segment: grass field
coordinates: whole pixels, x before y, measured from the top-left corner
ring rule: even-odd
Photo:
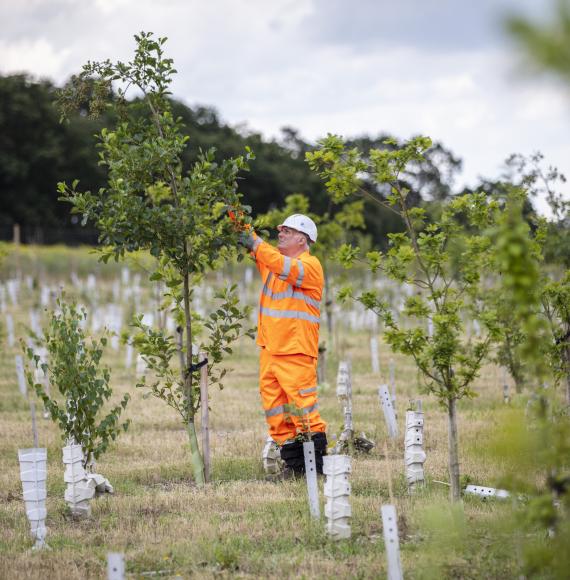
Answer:
[[[512,533],[512,506],[510,502],[486,502],[467,496],[459,508],[450,508],[447,495],[447,448],[446,414],[431,397],[421,396],[425,413],[426,487],[410,497],[405,486],[403,456],[403,423],[409,400],[419,398],[416,373],[410,360],[394,354],[380,341],[381,369],[386,373],[390,356],[396,367],[397,407],[400,436],[395,442],[388,439],[377,395],[378,385],[388,378],[371,374],[368,331],[344,329],[340,334],[343,356],[351,359],[355,430],[364,432],[378,444],[371,453],[353,458],[352,491],[352,539],[333,543],[324,533],[324,521],[310,520],[305,482],[265,482],[260,459],[266,432],[257,386],[257,346],[245,338],[227,363],[231,369],[224,391],[212,390],[210,418],[213,482],[200,489],[193,484],[186,431],[173,411],[156,399],[144,399],[136,389],[134,369],[126,369],[124,351],[108,350],[105,361],[111,367],[115,401],[128,391],[133,397],[126,411],[133,425],[97,464],[97,472],[110,479],[116,494],[92,500],[92,516],[86,521],[74,521],[66,512],[60,435],[52,421],[39,419],[40,445],[48,448],[48,543],[52,550],[31,553],[32,542],[21,493],[17,449],[33,446],[27,400],[19,393],[13,357],[21,352],[18,344],[9,349],[2,314],[2,345],[0,357],[0,578],[105,578],[106,554],[110,551],[125,553],[127,577],[260,578],[384,578],[387,571],[379,510],[382,503],[395,503],[398,512],[402,562],[405,578],[516,578],[519,562],[517,535]],[[491,364],[485,366],[475,386],[478,398],[459,403],[460,467],[465,480],[494,487],[506,467],[488,450],[495,430],[514,407],[525,407],[525,398],[515,399],[510,407],[503,404],[500,371]],[[20,267],[23,277],[32,276],[31,290],[25,284],[17,307],[8,302],[7,309],[14,315],[18,335],[23,337],[29,308],[36,303],[40,285],[61,280],[74,292],[69,281],[70,265],[76,259],[78,276],[86,277],[92,267],[104,271],[85,251],[68,251],[63,258],[47,251],[21,258],[19,266],[12,255],[4,268],[3,282]],[[329,440],[342,429],[342,413],[334,390],[339,355],[331,349],[327,368],[328,385],[320,385],[321,414],[329,424]],[[112,295],[109,286],[120,271],[115,265],[110,275],[99,277],[101,295]]]

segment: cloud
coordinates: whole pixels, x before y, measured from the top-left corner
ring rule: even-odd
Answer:
[[[470,51],[489,47],[502,42],[503,36],[501,26],[502,19],[507,13],[516,12],[536,13],[538,3],[534,0],[479,0],[475,2],[455,0],[398,0],[360,0],[350,3],[343,0],[314,0],[314,13],[303,23],[303,31],[317,43],[342,44],[349,47],[355,52],[368,51],[378,48],[390,50],[394,48],[413,47],[440,53],[447,51]]]
[[[564,169],[570,158],[570,146],[567,142],[570,104],[551,84],[547,89],[532,78],[514,77],[516,54],[507,44],[500,15],[510,10],[538,14],[542,4],[533,0],[402,0],[396,2],[385,0],[248,0],[161,0],[22,0],[0,4],[3,29],[0,44],[0,69],[3,73],[24,69],[62,83],[88,60],[130,60],[135,44],[132,36],[144,29],[169,38],[166,49],[179,72],[172,85],[173,95],[191,105],[198,103],[215,106],[225,120],[236,125],[245,123],[268,136],[278,136],[283,125],[298,128],[303,137],[314,140],[330,131],[349,136],[390,132],[402,139],[421,132],[431,135],[464,159],[465,181],[473,182],[479,174],[497,176],[501,163],[511,152],[543,150],[548,160]]]
[[[23,40],[18,42],[8,43],[0,41],[0,60],[4,72],[11,73],[29,72],[37,76],[53,78],[59,76],[64,62],[69,52],[68,50],[58,51],[45,39],[38,39],[36,40]]]

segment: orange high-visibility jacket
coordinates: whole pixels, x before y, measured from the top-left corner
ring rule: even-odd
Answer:
[[[303,354],[318,358],[320,306],[324,283],[324,274],[319,260],[308,252],[304,252],[298,258],[292,258],[282,255],[279,251],[252,232],[253,242],[252,254],[255,260],[263,281],[258,318],[258,331],[257,344],[267,349],[272,355]]]

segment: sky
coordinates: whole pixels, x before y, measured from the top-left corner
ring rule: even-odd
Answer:
[[[330,132],[349,137],[390,133],[401,140],[422,133],[438,141],[463,160],[463,170],[455,186],[474,185],[480,177],[499,178],[504,161],[512,152],[528,155],[541,150],[547,162],[570,176],[570,91],[544,75],[529,74],[519,47],[508,36],[503,26],[505,14],[523,14],[538,20],[546,17],[554,2],[546,0],[248,0],[0,0],[0,74],[25,71],[61,84],[88,60],[130,60],[134,47],[133,35],[144,29],[169,38],[166,49],[179,72],[172,86],[173,96],[191,106],[199,104],[215,107],[224,122],[263,134],[266,138],[279,137],[281,127],[295,127],[303,138],[312,142]],[[536,203],[543,213],[547,213],[544,201]],[[563,191],[570,198],[570,186]]]

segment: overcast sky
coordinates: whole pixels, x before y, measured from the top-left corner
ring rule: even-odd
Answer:
[[[330,131],[345,136],[389,132],[402,139],[419,133],[428,134],[463,159],[465,169],[457,185],[473,184],[478,176],[498,178],[503,160],[514,151],[528,155],[540,149],[548,161],[570,176],[570,98],[568,91],[550,79],[525,74],[521,66],[522,56],[503,30],[503,15],[513,11],[540,18],[548,16],[551,0],[123,0],[0,0],[0,73],[24,71],[62,83],[88,60],[131,58],[134,45],[132,35],[144,29],[169,38],[167,49],[179,73],[173,86],[173,95],[190,105],[201,104],[217,108],[223,120],[233,125],[244,125],[269,137],[278,136],[282,126],[298,128],[302,137],[312,141]]]

